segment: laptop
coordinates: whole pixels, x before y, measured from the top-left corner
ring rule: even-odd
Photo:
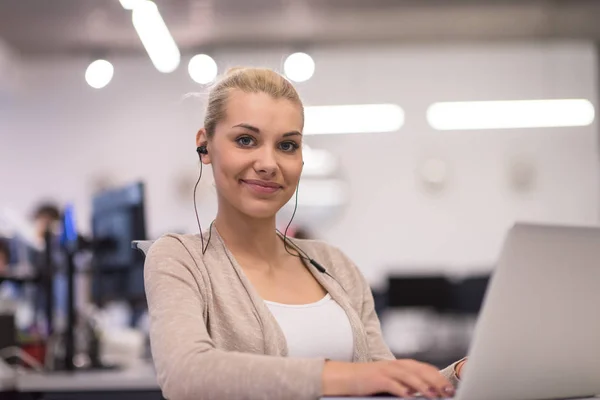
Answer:
[[[459,400],[528,400],[593,397],[600,394],[600,228],[520,224],[516,224],[508,233],[499,262],[490,282],[476,326],[469,352],[469,360],[463,371],[463,376],[455,398]]]
[[[461,381],[454,400],[531,400],[588,398],[600,395],[600,228],[524,224],[518,223],[508,233],[499,261],[488,286],[469,351],[469,360],[463,369]]]

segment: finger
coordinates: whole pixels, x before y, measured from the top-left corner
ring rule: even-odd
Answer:
[[[412,393],[410,389],[401,383],[392,378],[386,380],[385,387],[382,389],[391,395],[403,398],[410,397]]]
[[[423,396],[431,399],[439,397],[439,395],[435,389],[431,387],[427,382],[420,377],[419,369],[413,366],[400,364],[395,366],[394,370],[391,372],[394,379],[405,386],[406,386],[415,392],[419,392]]]
[[[420,375],[423,380],[426,381],[429,386],[434,388],[441,396],[446,397],[450,397],[454,395],[454,388],[450,381],[443,375],[442,375],[438,369],[428,364],[423,363],[419,363],[419,368],[424,372]]]

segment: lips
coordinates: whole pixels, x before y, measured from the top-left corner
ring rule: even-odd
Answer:
[[[262,194],[269,194],[274,193],[283,188],[281,185],[273,182],[258,180],[240,180],[244,185],[253,191]]]

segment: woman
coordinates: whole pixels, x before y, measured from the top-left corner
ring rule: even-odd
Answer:
[[[296,91],[288,81],[270,69],[238,68],[230,71],[212,90],[209,96],[204,126],[197,134],[196,140],[201,162],[212,165],[218,200],[218,211],[215,221],[204,235],[167,235],[155,242],[148,252],[145,269],[145,283],[149,307],[151,346],[159,383],[166,398],[173,399],[313,399],[323,396],[343,395],[356,396],[387,392],[399,396],[407,396],[419,392],[431,398],[452,396],[458,365],[453,365],[441,372],[431,366],[411,360],[396,360],[383,341],[369,286],[355,265],[338,249],[319,241],[288,239],[287,244],[276,230],[276,214],[295,193],[303,166],[302,156],[303,106]]]
[[[8,275],[10,271],[10,262],[11,258],[10,253],[10,247],[7,241],[0,236],[0,276],[4,275]]]

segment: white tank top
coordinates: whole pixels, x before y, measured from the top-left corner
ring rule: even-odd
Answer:
[[[352,362],[354,350],[353,335],[349,320],[344,310],[327,294],[324,298],[314,303],[302,305],[290,305],[266,301],[265,302],[281,328],[287,341],[288,351],[288,357],[309,358],[321,357],[337,361]]]

